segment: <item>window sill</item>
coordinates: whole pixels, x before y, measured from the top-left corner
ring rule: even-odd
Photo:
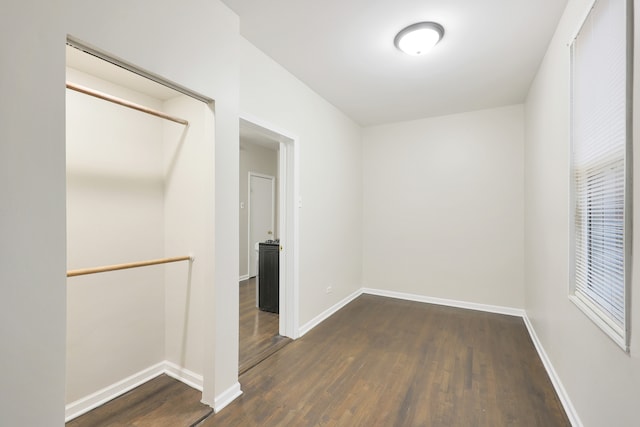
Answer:
[[[595,305],[579,294],[569,295],[569,299],[594,323],[626,353],[629,354],[629,347],[623,330],[618,327],[611,324],[598,314],[599,310],[595,306]]]

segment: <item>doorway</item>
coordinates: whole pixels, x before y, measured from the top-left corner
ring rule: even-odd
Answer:
[[[297,338],[297,286],[296,273],[297,214],[294,201],[297,188],[296,172],[295,139],[254,118],[240,118],[240,210],[240,251],[239,255],[240,301],[240,373],[246,371],[250,359],[252,366],[267,357],[292,338]],[[278,280],[279,300],[279,314],[263,312],[257,307],[259,286],[257,262],[259,247],[256,243],[266,241],[277,242],[279,271]]]

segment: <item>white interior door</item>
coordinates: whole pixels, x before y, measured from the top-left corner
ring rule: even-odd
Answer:
[[[275,239],[274,226],[274,215],[275,177],[263,175],[250,172],[249,177],[249,274],[252,278],[257,273],[256,264],[256,253],[255,249],[256,243],[268,240]]]

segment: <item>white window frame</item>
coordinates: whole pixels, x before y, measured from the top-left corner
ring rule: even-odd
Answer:
[[[632,108],[633,44],[633,0],[594,0],[579,29],[569,44],[571,57],[571,154],[570,201],[571,205],[570,236],[571,259],[570,264],[570,300],[610,337],[618,346],[628,353],[630,337],[630,296],[632,211],[632,122],[631,118]],[[586,256],[577,254],[578,239],[587,237],[589,245],[585,252],[591,254],[591,246],[595,239],[589,235],[591,227],[586,225],[582,219],[587,218],[590,224],[593,218],[586,216],[577,221],[577,193],[575,176],[576,166],[574,162],[576,144],[574,116],[575,112],[574,95],[575,68],[574,43],[579,39],[581,31],[591,17],[591,13],[597,6],[599,1],[620,1],[624,3],[626,18],[626,37],[625,56],[626,64],[625,101],[625,125],[624,172],[624,210],[622,222],[623,228],[623,247],[620,252],[623,258],[623,273],[622,284],[623,288],[622,317],[621,322],[608,312],[605,307],[609,301],[600,300],[594,291],[589,291],[591,284],[587,278],[585,287],[584,276],[580,290],[576,285],[578,279],[576,273],[578,261],[577,255],[582,257],[580,262],[584,263],[586,257],[589,270],[594,265],[589,263],[591,255]],[[600,179],[603,173],[605,161],[598,161],[599,172],[595,172],[588,177]],[[577,223],[584,225],[579,230]]]

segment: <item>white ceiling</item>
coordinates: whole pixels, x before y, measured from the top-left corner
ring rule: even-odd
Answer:
[[[361,125],[371,125],[522,103],[568,0],[272,0],[266,1],[244,0],[222,0],[240,16],[240,34]],[[393,40],[397,32],[406,26],[421,21],[436,21],[445,27],[445,36],[431,53],[417,57],[405,56],[394,47]]]

